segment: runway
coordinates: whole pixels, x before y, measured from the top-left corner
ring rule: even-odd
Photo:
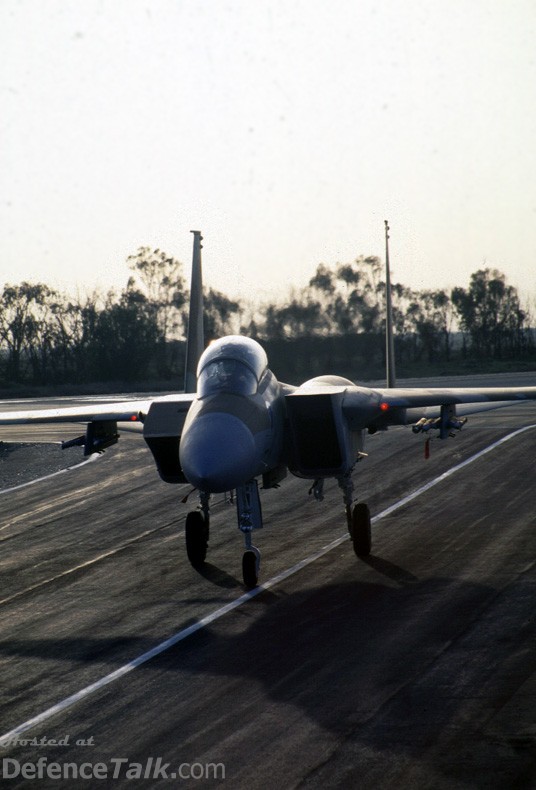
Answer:
[[[46,756],[48,763],[103,764],[115,786],[132,785],[126,773],[130,765],[144,766],[140,786],[230,787],[495,788],[536,786],[536,628],[534,619],[536,498],[534,482],[535,427],[526,429],[400,506],[402,499],[522,427],[536,425],[536,404],[523,404],[475,416],[454,440],[432,442],[431,459],[423,460],[423,439],[402,428],[372,437],[355,475],[356,489],[377,517],[390,506],[399,506],[374,523],[373,555],[358,561],[346,539],[341,497],[335,483],[328,483],[322,504],[308,496],[309,482],[287,477],[280,489],[262,492],[265,527],[255,539],[262,553],[261,581],[274,580],[266,590],[245,598],[241,578],[242,543],[232,504],[216,501],[212,518],[209,562],[201,575],[189,566],[184,553],[184,520],[190,506],[179,503],[189,488],[161,483],[142,438],[126,431],[117,445],[91,463],[1,495],[0,657],[2,669],[1,736],[97,683],[95,690],[11,738],[20,740],[0,750],[9,768]],[[73,438],[76,427],[3,428],[3,441],[46,439]],[[193,633],[106,683],[98,683],[194,624]],[[102,778],[67,780],[63,786],[103,787]],[[28,781],[20,773],[5,786],[28,787]],[[205,624],[200,621],[227,606],[229,610]],[[58,779],[44,778],[39,786],[58,787]],[[287,575],[304,558],[311,561]]]

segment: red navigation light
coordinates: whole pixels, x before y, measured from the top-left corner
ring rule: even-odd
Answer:
[[[380,410],[384,412],[386,412],[389,408],[389,404],[385,402],[382,402],[380,405]]]
[[[131,415],[130,420],[131,421],[136,421],[138,420],[138,416],[136,415]]]

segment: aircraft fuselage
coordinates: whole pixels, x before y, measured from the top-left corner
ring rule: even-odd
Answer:
[[[248,338],[232,336],[216,341],[207,348],[199,362],[197,395],[188,412],[180,442],[180,465],[188,481],[197,488],[207,493],[215,493],[232,490],[276,467],[280,461],[283,443],[284,421],[284,406],[281,386],[272,372],[268,370],[266,354],[259,344]]]

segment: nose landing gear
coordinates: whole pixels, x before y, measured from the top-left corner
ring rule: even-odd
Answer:
[[[257,480],[254,479],[236,489],[237,497],[237,504],[238,526],[244,535],[245,549],[242,562],[243,580],[245,586],[249,589],[256,587],[258,583],[260,564],[260,551],[252,545],[251,534],[254,529],[262,528],[262,515]]]

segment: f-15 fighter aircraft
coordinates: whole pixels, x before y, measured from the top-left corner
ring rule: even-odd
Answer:
[[[201,263],[202,233],[194,231],[193,256],[185,392],[141,401],[48,410],[0,413],[0,424],[40,422],[87,422],[85,435],[66,444],[80,443],[88,456],[118,441],[117,422],[143,422],[143,436],[153,455],[159,475],[167,483],[192,485],[199,491],[199,507],[187,515],[185,527],[187,557],[195,568],[203,565],[208,549],[211,494],[236,491],[238,526],[246,540],[242,566],[244,585],[250,589],[258,584],[260,553],[252,542],[252,533],[262,526],[259,480],[264,488],[276,487],[288,472],[313,481],[312,490],[320,501],[325,478],[335,478],[342,492],[348,530],[356,555],[365,556],[371,552],[371,523],[369,509],[364,502],[355,502],[352,476],[357,462],[364,457],[365,436],[395,425],[412,425],[414,433],[436,430],[442,440],[463,427],[466,413],[510,401],[536,399],[536,387],[515,388],[399,389],[395,384],[389,264],[389,227],[385,221],[386,252],[387,314],[386,330],[387,388],[358,387],[350,380],[334,375],[318,376],[296,387],[279,382],[269,367],[267,355],[259,343],[247,337],[232,335],[216,340],[203,351]]]

